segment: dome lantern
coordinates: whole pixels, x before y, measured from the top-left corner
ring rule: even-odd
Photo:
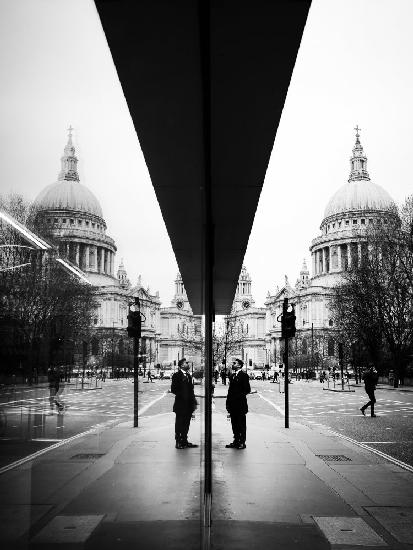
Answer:
[[[367,158],[364,154],[364,151],[359,139],[360,135],[359,134],[360,129],[358,125],[354,128],[356,131],[356,141],[355,145],[353,149],[353,155],[350,159],[350,163],[351,169],[349,178],[348,182],[353,181],[365,180],[369,181],[370,179],[367,169]]]
[[[75,149],[72,142],[72,132],[73,128],[70,126],[68,129],[69,134],[67,144],[64,149],[64,154],[61,158],[61,170],[58,177],[58,181],[79,181],[79,176],[77,170],[77,164],[78,160],[75,154]]]

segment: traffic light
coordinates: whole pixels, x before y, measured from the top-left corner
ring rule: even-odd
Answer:
[[[130,311],[127,318],[128,318],[128,325],[127,330],[129,338],[130,337],[140,338],[141,336],[141,319],[140,312],[136,311]]]
[[[296,318],[294,309],[290,312],[284,311],[281,322],[282,334],[282,338],[290,338],[295,337],[296,332],[296,328],[295,324]]]

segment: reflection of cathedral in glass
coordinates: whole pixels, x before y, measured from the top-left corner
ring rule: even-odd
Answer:
[[[100,204],[94,195],[87,187],[80,183],[77,168],[77,159],[72,141],[72,133],[70,128],[68,140],[61,161],[61,168],[57,182],[51,184],[41,191],[35,201],[38,212],[36,222],[43,234],[58,242],[60,256],[68,259],[83,271],[87,272],[92,283],[98,285],[111,284],[110,278],[114,278],[114,264],[116,249],[115,241],[106,234],[106,225]]]
[[[182,274],[178,273],[175,282],[175,293],[170,307],[161,308],[160,315],[161,322],[160,351],[160,363],[164,365],[172,366],[176,365],[179,360],[184,357],[195,366],[199,366],[201,362],[202,340],[201,327],[202,317],[194,315],[188,300],[181,275]]]
[[[160,309],[160,301],[159,294],[152,295],[147,287],[145,290],[140,277],[135,285],[130,282],[122,259],[115,276],[115,256],[117,248],[114,240],[106,234],[107,227],[100,204],[92,192],[80,182],[77,166],[78,161],[72,139],[72,128],[69,128],[68,140],[61,158],[61,169],[57,181],[44,188],[35,200],[36,208],[36,225],[41,233],[58,247],[60,257],[67,258],[75,269],[80,270],[95,288],[98,306],[93,319],[93,335],[88,352],[95,364],[110,363],[125,368],[133,366],[132,343],[126,335],[128,305],[136,295],[140,299],[142,311],[146,320],[142,326],[141,351],[152,365],[156,364],[159,345]]]

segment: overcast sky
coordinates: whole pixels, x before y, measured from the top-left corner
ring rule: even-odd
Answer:
[[[313,0],[249,242],[245,263],[253,279],[253,293],[257,305],[262,305],[268,290],[274,293],[276,285],[282,286],[285,273],[294,284],[305,257],[310,267],[309,244],[318,234],[325,207],[332,194],[348,180],[349,159],[355,139],[354,126],[359,125],[371,179],[386,189],[398,204],[412,192],[413,79],[411,65],[413,38],[411,27],[413,4],[412,0]],[[67,140],[67,128],[72,124],[81,182],[95,194],[101,204],[109,235],[115,239],[118,248],[116,268],[122,257],[132,283],[141,273],[144,285],[159,291],[163,305],[168,305],[173,295],[177,265],[95,7],[93,0],[0,0],[0,137],[1,167],[0,194],[16,191],[32,201],[45,186],[57,180],[62,152]]]

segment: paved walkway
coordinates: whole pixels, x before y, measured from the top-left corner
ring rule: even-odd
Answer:
[[[413,544],[413,473],[322,429],[291,423],[290,429],[285,429],[281,420],[258,414],[248,414],[247,450],[242,451],[224,448],[231,439],[230,425],[224,414],[214,411],[213,416],[213,492],[211,547],[215,550],[295,549],[364,548],[411,549]],[[141,418],[138,429],[125,423],[78,438],[0,475],[2,548],[41,549],[83,548],[93,550],[137,548],[141,550],[200,549],[201,527],[202,462],[200,449],[175,450],[173,436],[174,413]],[[190,439],[199,443],[202,428],[199,414],[191,426]]]

